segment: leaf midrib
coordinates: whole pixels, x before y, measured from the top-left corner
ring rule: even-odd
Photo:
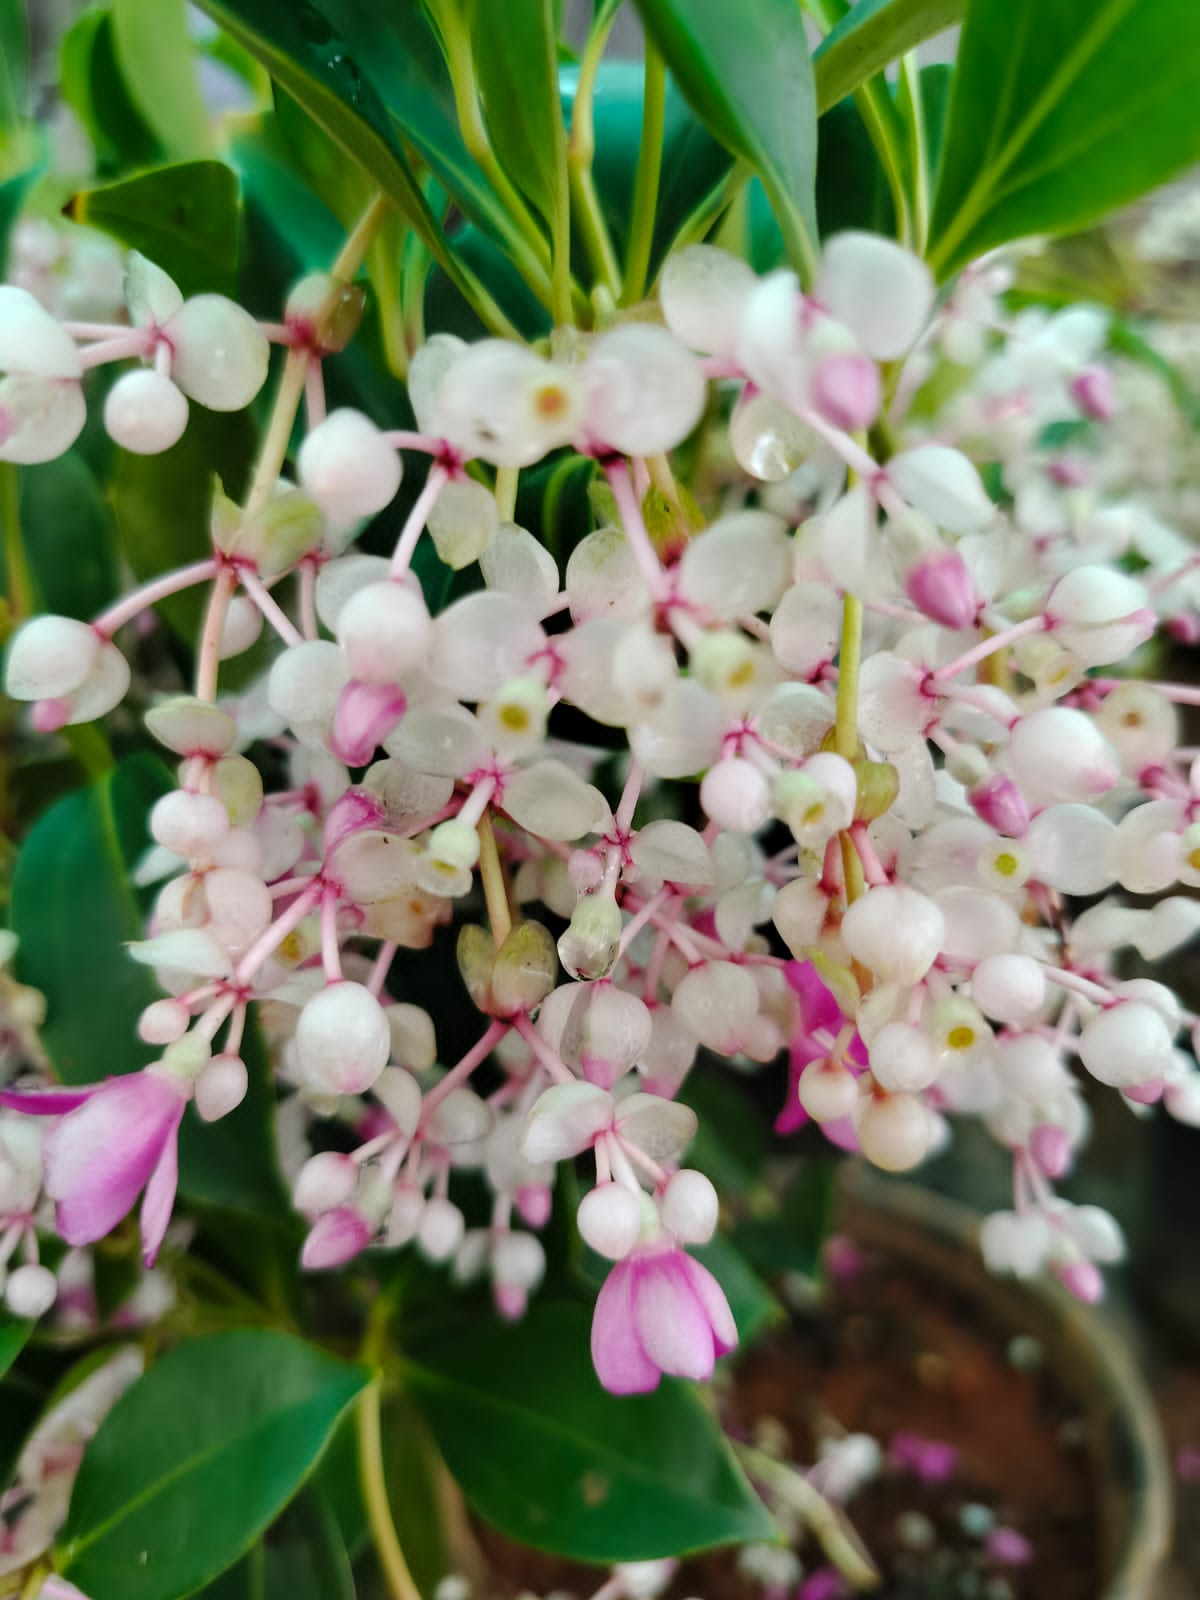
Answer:
[[[119,1510],[97,1525],[92,1532],[69,1537],[69,1522],[67,1527],[65,1572],[76,1564],[81,1554],[92,1548],[123,1523],[192,1472],[198,1471],[231,1448],[240,1448],[281,1420],[290,1417],[318,1404],[318,1397],[314,1395],[261,1417],[249,1428],[233,1434],[210,1448],[189,1457],[163,1475],[157,1477],[144,1491],[123,1502]],[[338,1418],[361,1388],[359,1383],[347,1393],[332,1414],[331,1423]]]

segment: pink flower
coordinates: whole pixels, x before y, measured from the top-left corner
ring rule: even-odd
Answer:
[[[837,1034],[845,1019],[836,998],[811,962],[790,961],[785,965],[784,973],[799,1002],[799,1023],[791,1038],[789,1050],[789,1075],[785,1103],[774,1124],[775,1132],[784,1135],[798,1131],[812,1120],[798,1099],[799,1081],[806,1068],[814,1062],[826,1059],[829,1047],[814,1036],[819,1032]],[[821,1133],[840,1148],[855,1152],[860,1147],[850,1119],[837,1119],[822,1124]],[[846,1068],[857,1076],[867,1068],[866,1048],[856,1032],[845,1053]]]
[[[711,1273],[682,1250],[661,1242],[640,1246],[613,1267],[598,1296],[592,1325],[591,1350],[596,1372],[603,1386],[616,1395],[654,1391],[662,1374],[701,1380],[711,1378],[716,1357],[730,1352],[737,1344],[736,1328],[725,1295]]]
[[[44,1141],[43,1154],[46,1193],[57,1202],[57,1228],[68,1245],[89,1245],[110,1232],[132,1209],[140,1192],[145,1191],[141,1215],[143,1253],[147,1267],[155,1261],[173,1208],[178,1176],[177,1134],[191,1086],[177,1078],[149,1069],[80,1089],[4,1095],[3,1103],[34,1114],[63,1116]]]

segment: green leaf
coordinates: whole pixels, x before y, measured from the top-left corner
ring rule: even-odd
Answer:
[[[136,1037],[136,1020],[142,1008],[160,995],[149,970],[130,960],[124,942],[144,936],[143,917],[130,885],[130,867],[149,843],[145,820],[151,804],[172,787],[170,774],[158,758],[141,754],[124,761],[102,779],[56,803],[41,817],[19,850],[12,885],[10,922],[19,939],[16,970],[20,981],[44,992],[48,1016],[39,1036],[58,1079],[79,1085],[144,1066],[155,1053]]]
[[[28,86],[29,44],[25,0],[0,0],[0,154],[2,154],[9,135],[22,124],[28,112]]]
[[[193,161],[164,166],[121,181],[77,193],[68,207],[71,219],[105,231],[144,254],[176,280],[185,297],[205,291],[228,294],[234,291],[239,239],[239,198],[236,174],[221,161]]]
[[[111,9],[86,10],[63,36],[60,64],[62,97],[77,115],[95,146],[98,166],[102,172],[151,164],[165,152],[132,98],[117,58],[114,25]]]
[[[28,1340],[36,1324],[34,1320],[14,1317],[0,1309],[0,1376],[6,1373],[13,1364]]]
[[[643,20],[693,109],[718,139],[759,172],[791,252],[798,264],[812,264],[815,248],[816,101],[812,70],[798,0],[740,0],[734,25],[727,0],[637,0]]]
[[[834,1181],[837,1163],[834,1159],[822,1157],[802,1160],[795,1176],[786,1189],[774,1215],[754,1217],[738,1223],[734,1231],[733,1242],[748,1262],[759,1271],[765,1273],[797,1272],[807,1277],[817,1277],[823,1247],[828,1236],[832,1218]]]
[[[439,1498],[437,1477],[444,1469],[428,1429],[411,1397],[401,1393],[385,1402],[381,1418],[384,1471],[392,1517],[412,1575],[421,1595],[433,1595],[440,1580],[452,1570]]]
[[[20,510],[22,539],[39,609],[84,620],[90,619],[115,597],[119,587],[115,529],[112,513],[90,468],[75,449],[51,462],[20,470]]]
[[[929,260],[942,280],[987,249],[1025,235],[1079,228],[1159,184],[1200,157],[1200,8],[1191,0],[1028,0],[969,0],[950,105],[944,158],[934,205]]]
[[[706,1173],[721,1193],[748,1194],[762,1189],[768,1146],[768,1127],[747,1093],[727,1073],[714,1070],[712,1058],[703,1059],[686,1080],[677,1098],[696,1112],[699,1126],[689,1151],[689,1164]]]
[[[900,56],[938,32],[958,22],[968,0],[859,0],[821,42],[813,56],[818,111],[824,112]],[[1016,0],[1016,6],[1033,4],[1035,0]],[[1007,0],[1011,17],[1014,0]]]
[[[850,227],[891,234],[894,226],[894,208],[883,168],[860,111],[852,97],[830,108],[820,118],[817,187],[817,209],[822,239]]]
[[[747,1346],[770,1325],[782,1319],[785,1313],[780,1302],[729,1238],[719,1232],[707,1245],[691,1247],[690,1252],[711,1272],[723,1289],[730,1305],[742,1346]]]
[[[737,1466],[717,1423],[692,1388],[667,1379],[653,1395],[617,1398],[604,1392],[592,1370],[589,1353],[589,1310],[582,1305],[538,1303],[518,1326],[477,1318],[405,1360],[407,1383],[454,1477],[480,1515],[518,1542],[582,1560],[607,1563],[674,1555],[728,1543],[772,1538],[774,1525]]]
[[[117,59],[132,98],[169,156],[182,159],[204,156],[211,150],[210,120],[197,80],[193,45],[188,30],[186,0],[113,0],[112,9]]]
[[[185,433],[173,448],[152,457],[121,451],[114,466],[111,491],[120,548],[136,577],[146,581],[175,567],[211,556],[209,521],[215,473],[228,495],[237,497],[245,486],[254,450],[255,430],[250,413],[214,413],[193,405]],[[167,599],[158,609],[175,632],[190,644],[196,639],[205,602],[203,587]]]
[[[179,1600],[218,1576],[240,1558],[294,1496],[312,1470],[341,1416],[371,1376],[285,1334],[258,1330],[240,1330],[182,1344],[158,1361],[119,1401],[86,1450],[56,1551],[59,1570],[94,1600]]]
[[[485,120],[495,151],[508,174],[548,221],[553,224],[558,197],[567,181],[565,131],[558,109],[557,77],[558,69],[554,22],[550,0],[507,0],[500,6],[493,0],[470,0],[472,46],[482,97]]]
[[[278,1167],[273,1076],[267,1048],[253,1016],[247,1022],[240,1053],[248,1069],[248,1092],[236,1110],[214,1123],[203,1123],[198,1117],[187,1115],[179,1129],[180,1193],[190,1203],[288,1227],[294,1220],[289,1195]]]

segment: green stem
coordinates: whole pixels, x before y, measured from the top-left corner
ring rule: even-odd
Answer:
[[[843,1513],[814,1487],[805,1476],[787,1464],[754,1447],[733,1440],[734,1451],[749,1474],[781,1503],[799,1515],[816,1537],[828,1558],[852,1587],[861,1591],[878,1587],[881,1575],[859,1543]]]
[[[930,204],[927,133],[920,87],[920,67],[914,52],[908,52],[902,57],[900,66],[901,80],[907,91],[909,111],[913,247],[922,255],[927,247],[930,215]]]
[[[63,736],[79,764],[89,779],[102,778],[115,767],[115,759],[109,740],[101,727],[94,723],[79,723],[65,726],[62,730]]]
[[[391,1515],[383,1459],[381,1410],[382,1376],[377,1375],[361,1395],[356,1409],[356,1434],[358,1469],[369,1526],[391,1600],[422,1600],[409,1568]],[[372,1316],[363,1345],[363,1359],[376,1368],[382,1358],[386,1337],[386,1312],[385,1308],[380,1314]]]
[[[662,163],[666,89],[666,68],[662,57],[647,38],[645,48],[642,128],[636,177],[622,301],[626,305],[637,304],[644,296],[652,244]]]
[[[848,761],[853,761],[858,753],[858,698],[862,651],[863,613],[862,601],[848,593],[844,595],[839,656],[839,671],[835,718],[835,752]]]
[[[582,54],[572,110],[567,157],[575,213],[593,273],[615,301],[620,296],[621,276],[615,248],[599,202],[592,172],[595,151],[594,102],[596,79],[616,12],[615,8],[606,16],[602,16],[590,32]]]
[[[30,616],[36,608],[36,596],[22,533],[20,510],[20,486],[19,469],[14,464],[4,463],[0,465],[0,521],[2,525],[9,608],[12,622],[16,623]]]

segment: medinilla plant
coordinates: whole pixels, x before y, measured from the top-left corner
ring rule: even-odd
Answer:
[[[1087,226],[1200,157],[1200,10],[1186,0],[637,0],[641,55],[610,57],[621,0],[600,2],[568,45],[556,0],[119,0],[83,10],[28,77],[28,8],[0,3],[0,203],[9,267],[0,295],[0,489],[9,637],[3,778],[9,899],[0,1165],[0,1452],[14,1485],[2,1508],[0,1594],[118,1600],[426,1593],[455,1566],[465,1509],[521,1543],[608,1567],[782,1537],[697,1384],[777,1312],[764,1276],[816,1267],[832,1149],[895,1171],[916,1167],[972,1115],[1012,1154],[1013,1203],[983,1225],[988,1265],[1024,1276],[1048,1270],[1088,1302],[1123,1245],[1113,1218],[1055,1195],[1086,1137],[1085,1081],[1200,1122],[1190,1014],[1161,983],[1122,978],[1123,951],[1157,960],[1197,931],[1200,780],[1177,720],[1197,691],[1156,677],[1154,636],[1197,637],[1200,573],[1191,543],[1140,499],[1136,453],[1121,448],[1120,363],[1154,355],[1125,320],[1021,288],[1018,240]],[[808,1481],[792,1486],[847,1584],[869,1586],[873,1569]],[[767,1183],[766,1150],[806,1152],[782,1197]],[[956,65],[920,65],[922,42],[960,24]],[[621,1565],[605,1596],[649,1594],[662,1576]]]

